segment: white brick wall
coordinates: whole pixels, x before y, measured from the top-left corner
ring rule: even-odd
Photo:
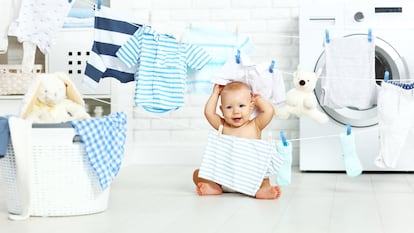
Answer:
[[[181,36],[188,25],[221,29],[247,34],[252,37],[256,49],[252,56],[253,60],[259,62],[275,59],[277,68],[291,73],[298,64],[298,36],[298,8],[299,0],[208,0],[178,0],[174,1],[166,0],[116,0],[111,2],[111,8],[142,15],[142,19],[147,19],[151,16],[150,24],[159,31],[174,34],[177,38]],[[207,95],[192,95],[186,96],[186,106],[175,112],[171,112],[160,116],[155,116],[138,109],[133,110],[132,103],[133,88],[129,86],[118,85],[113,91],[113,111],[126,111],[129,116],[127,158],[127,163],[176,163],[199,164],[206,141],[207,133],[211,128],[204,118],[203,111],[204,104],[208,97]],[[298,138],[299,122],[294,118],[287,120],[274,120],[262,136],[266,137],[270,131],[275,139],[279,139],[279,131],[284,130],[287,138]],[[298,143],[294,141],[294,164],[298,164]],[[291,77],[286,74],[286,88],[291,89]]]

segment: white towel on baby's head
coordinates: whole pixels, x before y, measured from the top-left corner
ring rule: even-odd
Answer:
[[[370,43],[367,36],[353,36],[351,37],[332,38],[330,42],[325,44],[326,66],[326,77],[321,78],[322,92],[321,104],[333,108],[350,107],[360,109],[366,109],[375,105],[377,97],[377,87],[375,81],[375,48],[374,37]]]

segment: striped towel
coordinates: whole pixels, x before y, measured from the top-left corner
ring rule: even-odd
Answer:
[[[127,118],[126,114],[121,112],[122,113],[116,113],[100,118],[94,118],[86,120],[81,120],[71,121],[71,122],[77,133],[81,138],[84,144],[87,157],[90,164],[97,175],[102,189],[106,189],[117,175],[120,168],[124,152],[124,147],[126,139],[126,128]]]
[[[220,135],[215,131],[211,131],[208,136],[208,143],[203,158],[199,173],[199,177],[214,181],[219,184],[227,187],[238,192],[246,194],[254,197],[263,180],[266,176],[276,174],[282,165],[283,161],[281,157],[276,156],[276,145],[263,140],[253,139],[247,139],[226,135]]]
[[[134,80],[134,74],[137,67],[128,67],[116,57],[116,51],[134,34],[136,30],[142,26],[129,16],[127,15],[121,14],[109,8],[102,6],[100,10],[95,10],[94,41],[92,50],[85,69],[85,74],[89,79],[85,79],[85,84],[95,88],[102,78],[107,77],[112,77],[118,80],[122,83],[126,83]]]

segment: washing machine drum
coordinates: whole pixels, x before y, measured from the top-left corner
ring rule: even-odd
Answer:
[[[377,36],[375,42],[375,69],[377,85],[381,85],[381,81],[384,77],[384,72],[389,70],[389,80],[399,80],[401,78],[407,77],[407,71],[405,66],[403,60],[395,49],[389,44]],[[375,125],[378,123],[377,110],[376,105],[366,109],[360,109],[349,107],[334,109],[327,106],[321,106],[322,109],[329,115],[331,119],[345,125],[349,124],[354,127],[367,127]],[[324,52],[320,55],[315,67],[315,72],[322,68],[322,72],[321,76],[325,76],[325,54]],[[322,89],[320,79],[315,88],[315,93],[319,102],[321,102]],[[346,37],[357,36],[368,36],[365,34],[351,34]]]

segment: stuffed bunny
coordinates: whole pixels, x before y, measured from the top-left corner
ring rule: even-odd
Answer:
[[[21,117],[35,123],[59,123],[74,120],[86,119],[91,118],[85,109],[85,104],[81,96],[70,79],[65,73],[58,72],[56,73],[51,73],[41,74],[36,82],[29,89],[25,96],[21,113]]]

